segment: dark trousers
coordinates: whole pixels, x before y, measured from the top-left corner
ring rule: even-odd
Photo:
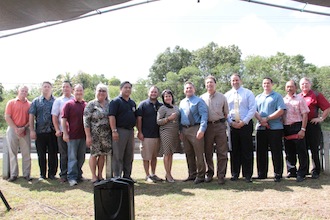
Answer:
[[[320,141],[322,136],[321,133],[321,128],[320,124],[313,124],[309,122],[308,123],[306,129],[306,144],[307,150],[310,149],[312,156],[313,166],[312,173],[314,172],[318,174],[320,174],[321,168],[319,153],[319,147],[321,142]],[[307,167],[309,170],[309,159],[308,157],[307,163]]]
[[[232,127],[230,129],[231,133],[231,138],[232,150],[230,153],[231,173],[233,177],[239,177],[241,166],[242,170],[243,177],[248,178],[252,178],[253,168],[253,139],[252,135],[253,129],[253,122],[254,121],[250,120],[249,124],[244,126],[240,129],[236,129]]]
[[[258,177],[265,178],[267,178],[268,168],[268,149],[270,148],[272,156],[272,160],[274,169],[275,176],[279,176],[282,177],[283,169],[283,149],[282,142],[283,130],[271,130],[268,129],[264,130],[257,130],[256,136],[257,144],[257,163]]]
[[[60,178],[65,179],[67,179],[68,165],[68,148],[67,143],[63,140],[63,136],[59,136],[61,137],[57,137],[58,149],[59,149],[60,157]]]
[[[288,140],[284,139],[286,158],[287,169],[289,173],[294,175],[296,174],[299,176],[304,177],[307,173],[307,166],[308,156],[305,142],[305,138],[303,139]],[[298,122],[291,125],[285,125],[284,128],[284,136],[292,135],[293,134],[297,134],[301,129],[302,122]],[[299,167],[298,172],[296,167],[297,159],[297,153],[298,155],[299,163]]]
[[[218,123],[208,123],[208,125],[204,138],[204,145],[205,157],[207,168],[206,174],[213,177],[214,173],[213,153],[214,153],[214,143],[216,144],[217,166],[217,177],[220,178],[225,177],[227,168],[228,156],[227,134],[226,133],[226,123],[222,122]]]
[[[57,140],[55,135],[55,131],[50,133],[45,133],[37,134],[36,145],[37,152],[38,156],[38,161],[40,169],[40,176],[45,177],[46,177],[47,167],[47,157],[46,155],[48,151],[48,176],[55,176],[57,172],[58,162],[57,151],[58,153],[57,146]]]
[[[129,129],[119,128],[117,126],[119,136],[119,140],[117,141],[113,141],[112,144],[113,151],[112,160],[112,165],[113,173],[114,177],[123,177],[127,178],[127,177],[131,178],[132,169],[132,165],[134,157],[134,131],[133,129]]]

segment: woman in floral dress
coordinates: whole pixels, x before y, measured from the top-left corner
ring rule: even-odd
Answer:
[[[110,102],[108,94],[108,87],[102,84],[98,84],[96,88],[95,95],[95,99],[89,102],[85,108],[84,113],[84,125],[86,136],[86,144],[90,149],[90,155],[89,164],[92,174],[92,182],[95,183],[103,179],[102,174],[105,162],[105,157],[110,153],[111,147],[111,133],[108,116],[109,110],[109,104]]]

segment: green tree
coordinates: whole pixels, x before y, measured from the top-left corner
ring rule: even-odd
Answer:
[[[114,77],[110,78],[108,81],[108,85],[115,86],[120,86],[121,82],[118,78]]]
[[[178,73],[181,69],[190,65],[192,61],[192,54],[189,50],[176,46],[173,50],[172,52],[170,48],[168,48],[162,53],[158,55],[154,63],[151,67],[150,69],[150,73],[148,77],[150,78],[152,84],[156,84],[160,82],[163,82],[167,80],[166,75],[170,72]]]

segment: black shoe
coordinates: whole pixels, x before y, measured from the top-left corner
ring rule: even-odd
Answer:
[[[319,174],[315,172],[313,172],[311,178],[314,179],[318,179],[319,178]]]
[[[137,183],[137,181],[130,177],[122,177],[130,180],[134,183]]]
[[[208,183],[212,181],[213,180],[213,176],[208,176],[205,178],[205,182]]]
[[[247,183],[252,183],[252,179],[247,177],[245,179],[246,184]]]
[[[190,176],[186,179],[182,181],[184,182],[193,181],[197,178],[195,177]]]
[[[287,178],[295,178],[298,176],[296,175],[298,174],[289,172],[287,176]]]
[[[49,175],[48,178],[51,180],[55,180],[57,178],[53,175]]]
[[[281,180],[281,176],[280,175],[276,175],[274,178],[274,182],[280,182]]]
[[[230,180],[233,181],[237,181],[238,179],[238,177],[237,176],[233,176],[233,178],[232,176]]]
[[[302,182],[306,179],[305,178],[301,176],[297,176],[296,181],[297,182]]]
[[[32,178],[29,176],[26,176],[23,178],[29,182],[32,181]]]
[[[206,180],[203,178],[197,178],[194,180],[194,184],[199,184],[204,182]]]
[[[8,182],[13,182],[17,180],[17,177],[15,176],[11,177],[8,179]]]

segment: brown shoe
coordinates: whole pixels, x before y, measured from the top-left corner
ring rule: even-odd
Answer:
[[[219,185],[223,185],[225,183],[225,179],[223,177],[219,177],[218,179],[218,183]]]

